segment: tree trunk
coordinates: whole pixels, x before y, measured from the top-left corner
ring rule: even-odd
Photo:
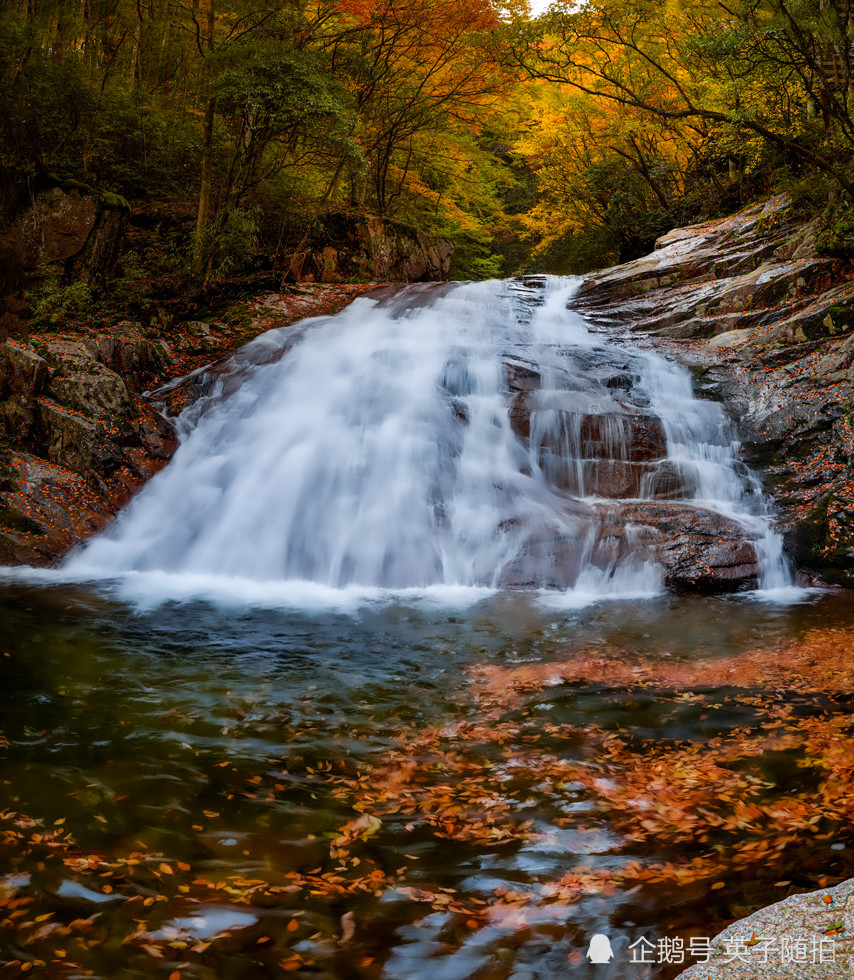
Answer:
[[[194,264],[199,271],[204,258],[204,233],[209,218],[212,181],[212,165],[213,135],[215,112],[215,98],[211,95],[207,98],[202,137],[202,152],[200,189],[194,247]]]
[[[215,95],[209,91],[206,102],[202,138],[202,153],[200,191],[194,247],[194,265],[196,272],[201,272],[205,257],[204,236],[210,213],[212,178],[213,138],[216,104]],[[215,0],[209,0],[206,45],[208,52],[213,52],[215,45]]]

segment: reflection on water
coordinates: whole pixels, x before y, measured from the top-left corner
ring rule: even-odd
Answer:
[[[0,821],[0,949],[5,962],[44,963],[51,976],[143,977],[158,969],[198,978],[294,975],[401,979],[512,978],[674,976],[679,966],[627,966],[629,945],[641,937],[694,939],[791,891],[852,874],[847,797],[822,775],[838,763],[827,746],[850,728],[854,685],[842,657],[854,629],[850,599],[819,594],[787,608],[743,599],[659,599],[550,611],[522,594],[497,594],[463,611],[395,604],[346,615],[170,603],[150,612],[136,612],[101,590],[32,586],[4,587],[0,609],[3,787]],[[772,841],[768,801],[784,801],[786,843],[750,865],[750,849]],[[612,965],[588,966],[583,956],[596,933],[611,937]],[[797,826],[794,804],[815,809]],[[733,813],[744,822],[736,834],[727,823]]]

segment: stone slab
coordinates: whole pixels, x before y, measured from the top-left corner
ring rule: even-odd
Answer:
[[[732,924],[712,940],[710,961],[696,963],[679,974],[678,980],[829,980],[854,977],[854,879],[849,879],[831,888],[792,896]]]

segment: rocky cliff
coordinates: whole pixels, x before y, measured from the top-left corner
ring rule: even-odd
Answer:
[[[89,286],[100,287],[111,277],[119,257],[129,206],[123,198],[110,194],[97,193],[86,185],[73,182],[44,187],[32,195],[30,202],[13,225],[0,232],[0,313],[19,310],[16,299],[20,292],[52,274],[84,282]]]
[[[854,268],[850,261],[823,256],[816,247],[817,221],[807,221],[780,195],[729,218],[673,231],[659,240],[652,255],[588,276],[580,288],[576,306],[595,323],[623,329],[638,340],[646,334],[693,366],[699,391],[723,401],[739,426],[744,442],[745,460],[760,471],[776,500],[789,554],[797,566],[827,581],[854,587],[854,324]]]
[[[284,279],[291,281],[337,283],[353,280],[384,282],[417,282],[444,281],[448,279],[455,246],[450,240],[427,235],[405,224],[376,216],[366,215],[355,216],[345,212],[328,212],[316,219],[309,233],[291,254],[290,263]]]

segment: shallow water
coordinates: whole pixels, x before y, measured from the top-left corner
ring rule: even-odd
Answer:
[[[620,882],[619,871],[632,862],[686,865],[709,844],[628,840],[613,802],[582,782],[539,771],[537,760],[599,770],[598,739],[622,732],[648,748],[702,744],[738,729],[760,733],[767,719],[749,696],[770,691],[752,680],[674,686],[673,673],[657,678],[656,665],[718,663],[735,672],[745,651],[782,649],[806,636],[847,637],[854,624],[848,597],[816,594],[787,607],[745,599],[653,599],[629,605],[613,602],[571,612],[548,612],[521,594],[498,595],[455,613],[398,604],[351,613],[308,613],[177,603],[138,613],[106,592],[69,586],[5,587],[0,608],[4,646],[0,665],[4,751],[4,898],[26,901],[0,932],[4,956],[56,964],[57,949],[96,977],[135,977],[173,964],[189,977],[265,977],[284,971],[314,976],[409,978],[600,976],[673,976],[674,966],[629,964],[628,946],[637,939],[708,937],[724,922],[826,877],[853,874],[850,824],[802,833],[774,860],[747,873],[720,860],[720,874],[691,881]],[[838,687],[790,695],[799,717],[850,716],[852,694],[841,680]],[[786,766],[769,732],[765,797],[787,796],[804,777],[794,749]],[[420,764],[398,809],[363,802],[409,759]],[[359,806],[379,814],[381,828],[334,850]],[[609,934],[616,958],[610,967],[577,963],[595,933]],[[616,877],[555,897],[553,883],[581,868]],[[560,664],[594,661],[605,658],[580,680],[562,681]],[[610,673],[618,661],[650,673],[640,687]],[[40,914],[59,928],[23,946]],[[525,670],[553,664],[557,672],[540,683],[525,681]],[[491,813],[495,839],[469,828]],[[62,831],[57,843],[32,842],[53,829]],[[489,670],[512,671],[489,688]],[[340,942],[350,912],[353,937]],[[23,827],[12,813],[39,821]]]

